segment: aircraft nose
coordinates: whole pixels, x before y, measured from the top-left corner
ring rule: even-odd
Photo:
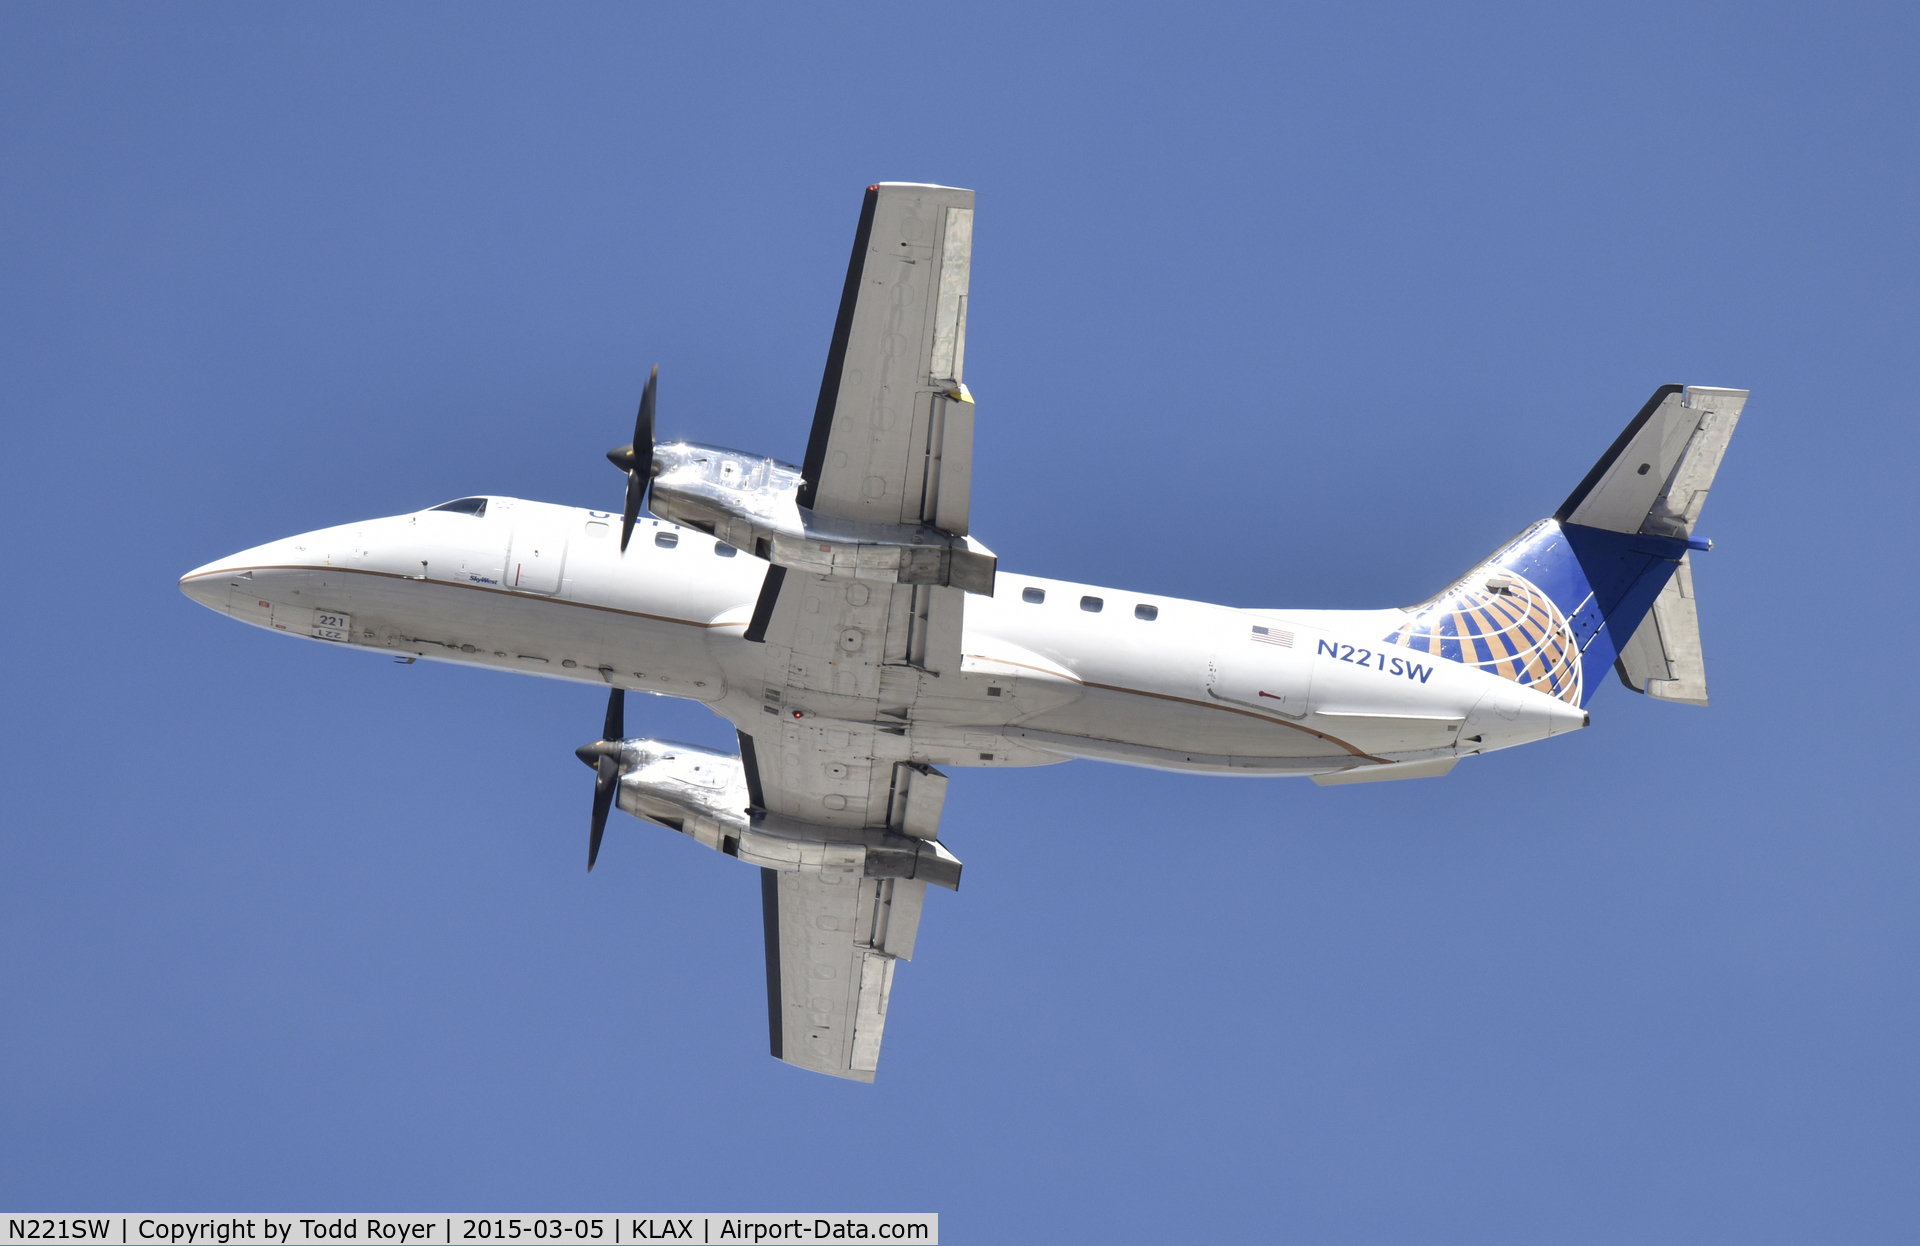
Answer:
[[[226,612],[229,605],[229,592],[236,582],[245,583],[260,568],[277,566],[296,561],[295,552],[289,546],[306,538],[291,538],[243,550],[188,571],[179,581],[180,590],[191,599],[214,610]]]
[[[215,561],[189,571],[179,581],[180,590],[191,599],[208,608],[224,612],[227,608],[231,577],[238,569],[230,569],[233,559],[229,558]]]

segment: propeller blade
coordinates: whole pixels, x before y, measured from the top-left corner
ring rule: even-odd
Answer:
[[[621,552],[626,550],[648,486],[652,478],[658,369],[655,365],[643,393],[637,413],[633,441],[627,446],[609,453],[608,458],[627,471],[628,481],[623,517]]]
[[[651,452],[655,442],[655,416],[658,369],[657,363],[652,369],[649,380],[643,392],[636,419],[635,431],[632,443],[636,451],[645,450],[645,455],[640,464],[643,468],[651,463]]]
[[[624,738],[624,689],[616,687],[611,690],[603,728],[603,740],[610,742],[617,742]]]
[[[599,760],[591,822],[588,867],[589,873],[593,870],[601,845],[606,823],[618,785],[618,762],[616,758],[603,753]]]
[[[617,791],[619,775],[619,743],[624,737],[624,689],[616,687],[610,691],[601,740],[593,745],[582,746],[575,754],[584,762],[595,767],[597,773],[591,823],[588,867],[589,873],[594,868],[604,833],[606,821]]]
[[[623,510],[623,520],[620,550],[624,554],[629,542],[640,511],[646,488],[638,471],[629,471],[627,478],[626,492]]]

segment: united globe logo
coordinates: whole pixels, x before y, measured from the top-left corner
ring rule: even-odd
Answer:
[[[1413,617],[1385,638],[1385,642],[1472,666],[1577,705],[1581,703],[1582,668],[1579,648],[1565,615],[1546,594],[1526,578],[1497,565],[1488,565],[1471,573],[1428,603],[1416,608]]]

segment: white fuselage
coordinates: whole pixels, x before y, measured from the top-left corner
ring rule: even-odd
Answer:
[[[1087,757],[1160,768],[1248,774],[1319,773],[1487,752],[1581,727],[1587,716],[1576,707],[1499,676],[1382,641],[1406,618],[1403,611],[1246,610],[1002,572],[994,596],[966,596],[962,667],[916,701],[909,727],[916,759],[939,766],[1033,765]],[[736,725],[753,725],[766,710],[762,647],[742,638],[768,565],[696,531],[646,517],[622,555],[618,515],[515,499],[492,498],[483,517],[433,510],[324,529],[250,549],[189,572],[181,588],[196,601],[254,624],[331,643],[699,700]]]

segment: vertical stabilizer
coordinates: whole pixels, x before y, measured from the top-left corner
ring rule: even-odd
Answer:
[[[1408,610],[1409,617],[1387,641],[1485,670],[1577,705],[1586,705],[1609,665],[1635,690],[1682,703],[1706,704],[1705,679],[1688,550],[1711,547],[1693,533],[1748,391],[1670,385],[1659,388],[1553,517],[1531,526],[1436,597]]]
[[[1685,556],[1619,654],[1615,667],[1623,683],[1632,690],[1665,700],[1706,707],[1708,701],[1704,665],[1689,557]]]

